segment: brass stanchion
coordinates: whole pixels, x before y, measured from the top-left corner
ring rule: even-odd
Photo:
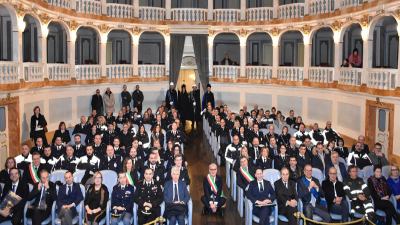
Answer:
[[[348,222],[334,223],[329,223],[316,221],[306,217],[303,213],[299,212],[297,212],[294,214],[297,219],[300,219],[304,221],[303,225],[307,225],[307,222],[315,224],[324,225],[349,225],[358,224],[367,221],[369,224],[374,225],[376,224],[374,223],[364,216],[363,218],[356,220]]]
[[[164,217],[161,216],[152,221],[148,223],[144,224],[145,225],[154,225],[158,223],[162,223],[161,224],[165,222],[166,221]]]

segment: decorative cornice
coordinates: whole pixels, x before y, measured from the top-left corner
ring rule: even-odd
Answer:
[[[248,31],[242,28],[242,29],[239,30],[239,36],[244,37],[247,35]]]
[[[343,23],[337,20],[335,21],[331,24],[331,28],[335,31],[340,31],[342,27]]]
[[[105,24],[102,24],[99,26],[98,27],[101,33],[107,33],[110,29],[110,27]]]
[[[272,35],[273,36],[278,36],[280,34],[280,30],[278,28],[274,27],[270,32]]]
[[[23,17],[24,16],[26,12],[24,6],[21,4],[17,4],[15,9],[17,14],[19,17]]]
[[[368,27],[370,20],[370,16],[366,14],[365,15],[364,14],[360,20],[360,23],[362,27]]]
[[[311,26],[307,24],[305,25],[302,27],[301,26],[301,30],[304,34],[308,35],[309,34],[311,30]]]
[[[74,20],[66,22],[71,30],[74,31],[78,30],[76,29],[81,25],[78,23]]]
[[[141,32],[141,30],[138,26],[134,26],[136,27],[132,28],[132,33],[135,35],[139,35]]]
[[[47,25],[51,19],[48,15],[49,14],[44,13],[42,14],[40,14],[39,17],[42,23]]]

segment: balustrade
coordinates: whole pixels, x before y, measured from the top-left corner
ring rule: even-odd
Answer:
[[[101,1],[97,0],[77,0],[76,3],[76,11],[81,13],[88,14],[102,15]]]
[[[270,80],[272,77],[272,67],[268,66],[246,66],[246,74],[247,78],[251,79],[266,80]]]
[[[305,3],[294,3],[290,4],[280,5],[278,9],[278,18],[281,19],[286,19],[299,18],[304,16],[304,13]]]
[[[161,77],[165,75],[165,65],[139,65],[139,76],[145,78],[156,78]]]
[[[246,17],[247,21],[268,21],[273,19],[273,7],[258,7],[254,8],[250,8],[246,9]]]
[[[121,64],[119,65],[107,65],[106,68],[106,72],[107,76],[109,79],[118,78],[128,78],[133,76],[133,65],[125,64]]]
[[[213,67],[213,72],[214,76],[218,78],[222,78],[237,79],[240,73],[240,68],[239,66],[223,65],[216,65],[214,66]]]
[[[309,81],[313,82],[324,83],[332,83],[333,81],[334,68],[330,67],[310,67],[308,73],[309,71],[309,78],[308,76]]]
[[[40,63],[24,63],[23,65],[24,77],[25,81],[30,82],[44,81],[43,80],[43,65]]]
[[[214,21],[221,22],[238,22],[240,19],[240,9],[214,9],[213,13],[214,19]]]
[[[59,7],[66,8],[71,8],[71,0],[47,0],[48,4]]]
[[[310,0],[309,5],[309,14],[311,15],[315,15],[319,14],[328,13],[334,11],[334,0]]]
[[[397,69],[385,69],[378,68],[374,69],[369,69],[368,74],[367,86],[373,88],[380,89],[391,90],[395,89],[396,85],[396,82],[398,71]]]
[[[18,75],[18,63],[9,61],[0,61],[0,84],[18,83],[19,82]]]
[[[140,7],[139,11],[139,15],[140,19],[145,20],[164,20],[165,18],[166,10],[165,8],[153,7]]]
[[[197,8],[173,8],[172,10],[171,8],[172,18],[173,20],[178,21],[206,21],[207,19],[207,9]]]
[[[132,5],[122,4],[111,3],[107,3],[107,14],[109,17],[122,18],[127,18],[129,19],[134,18],[134,10]]]
[[[362,69],[360,68],[348,68],[342,67],[344,68],[340,68],[340,71],[338,83],[341,84],[349,85],[360,86],[361,84]]]
[[[279,80],[292,81],[303,81],[304,75],[303,77],[304,69],[303,67],[279,67],[278,70],[278,78]]]
[[[99,79],[101,76],[101,66],[99,65],[76,65],[75,67],[76,79],[79,80],[88,80]]]
[[[70,80],[71,78],[71,71],[72,73],[71,66],[68,64],[48,64],[47,67],[49,78],[49,80]]]

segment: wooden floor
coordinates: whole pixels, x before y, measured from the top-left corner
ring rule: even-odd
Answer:
[[[244,224],[244,219],[239,217],[236,204],[234,204],[232,200],[225,184],[224,185],[224,192],[226,196],[229,196],[227,200],[227,206],[224,217],[212,215],[203,216],[202,211],[203,205],[200,199],[203,194],[202,182],[204,177],[207,175],[209,162],[216,162],[210,150],[210,147],[203,133],[201,128],[195,132],[188,131],[188,142],[185,146],[185,156],[189,165],[189,173],[191,181],[190,191],[193,202],[193,225],[220,225],[224,224],[235,225],[240,225]],[[225,167],[219,169],[218,173],[222,176],[225,182]]]

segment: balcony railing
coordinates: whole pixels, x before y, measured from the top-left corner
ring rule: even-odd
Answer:
[[[240,73],[240,68],[239,66],[223,65],[217,65],[213,66],[213,73],[214,77],[221,78],[237,79]]]
[[[348,7],[357,6],[363,4],[364,1],[368,1],[366,0],[342,0],[341,3],[341,7]]]
[[[71,78],[71,71],[72,73],[71,66],[68,64],[49,64],[47,65],[49,80],[70,80]]]
[[[333,81],[334,68],[330,67],[310,67],[309,70],[309,78],[308,76],[309,81],[313,82],[322,83],[332,83]]]
[[[214,9],[213,13],[214,21],[221,22],[238,22],[240,19],[240,9]]]
[[[71,0],[47,0],[48,4],[58,7],[67,8],[71,8]]]
[[[299,18],[304,16],[304,13],[305,3],[294,3],[290,4],[280,5],[278,9],[278,18],[281,19],[286,19]]]
[[[207,19],[207,9],[197,8],[173,8],[172,10],[171,8],[172,18],[173,20],[178,21],[206,21]]]
[[[310,0],[309,5],[309,14],[311,15],[315,15],[319,14],[328,13],[334,11],[334,0]]]
[[[0,64],[0,84],[18,83],[19,82],[18,75],[18,63],[14,62],[5,61],[1,61]]]
[[[340,68],[340,71],[338,83],[341,84],[349,85],[360,86],[361,85],[362,69],[363,68]]]
[[[246,17],[247,21],[265,21],[272,20],[273,18],[273,7],[257,7],[255,8],[250,8],[246,9]]]
[[[101,76],[101,66],[99,65],[76,65],[75,67],[76,79],[79,80],[90,80],[99,79]]]
[[[304,72],[304,68],[302,67],[279,67],[278,70],[278,78],[279,80],[294,81],[303,81],[304,75],[303,77]]]
[[[388,90],[394,90],[396,87],[396,82],[398,71],[397,69],[385,69],[377,68],[375,69],[371,69],[368,71],[368,75],[367,86],[372,88]]]
[[[165,74],[165,65],[139,65],[139,76],[145,78],[154,78],[163,77]]]
[[[246,66],[246,74],[247,78],[251,79],[264,80],[270,80],[272,77],[272,67],[268,66]]]
[[[40,63],[24,63],[23,66],[24,73],[24,77],[25,81],[30,82],[34,82],[43,81],[43,65]]]
[[[122,18],[127,18],[129,19],[134,18],[134,10],[132,5],[125,4],[107,3],[107,14],[109,17]]]
[[[120,64],[118,65],[107,65],[106,68],[106,72],[107,76],[109,79],[118,78],[128,78],[133,76],[133,65],[125,64]]]
[[[165,18],[166,10],[165,8],[153,7],[145,7],[141,6],[139,10],[139,15],[140,19],[145,20],[164,20]]]
[[[76,3],[76,11],[82,13],[86,14],[90,14],[101,15],[102,13],[101,1],[97,0],[77,0]]]

